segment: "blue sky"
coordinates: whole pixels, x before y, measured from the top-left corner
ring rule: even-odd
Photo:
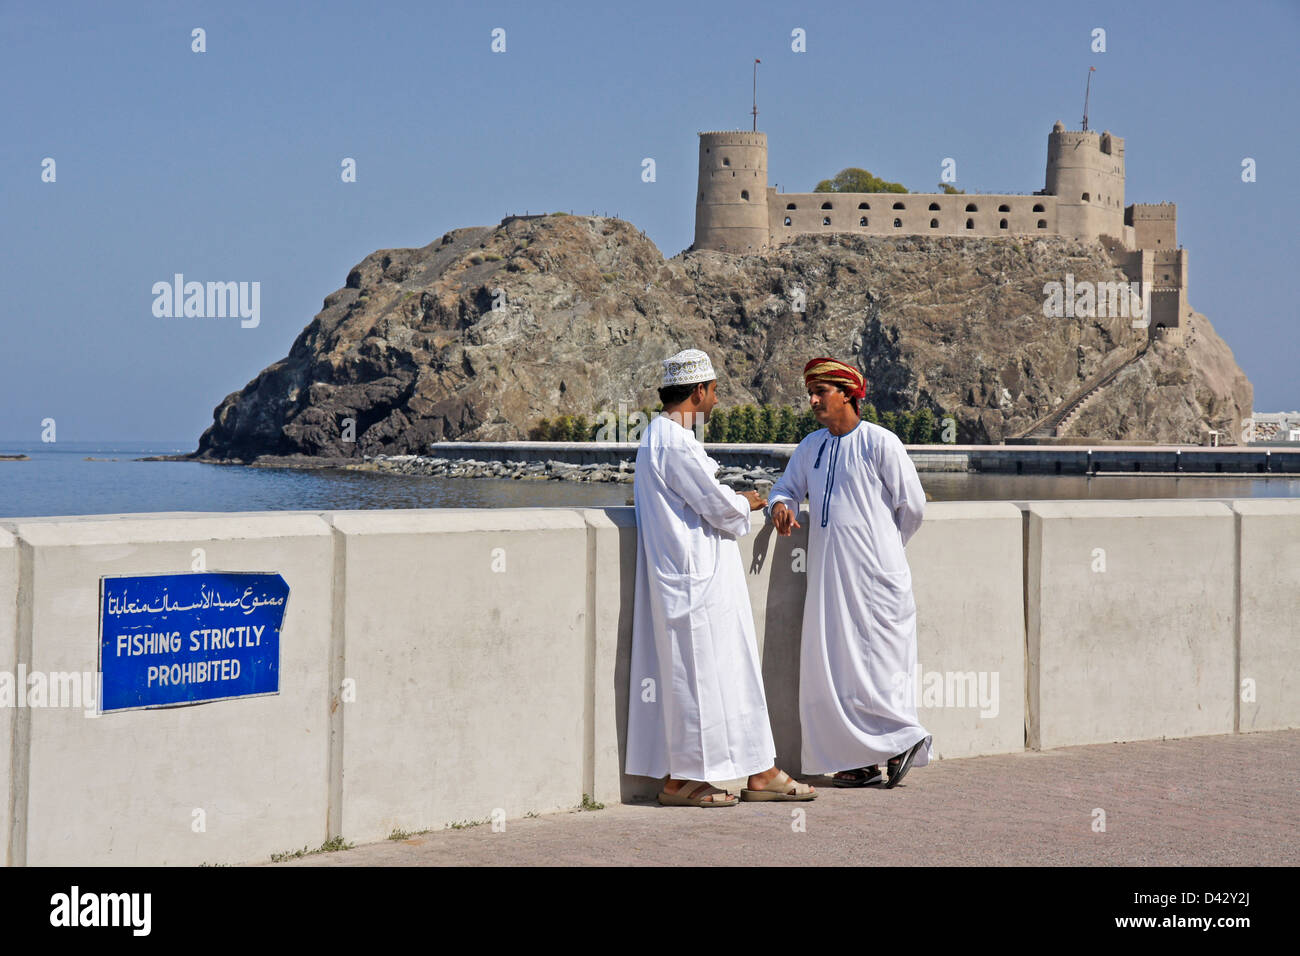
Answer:
[[[1191,305],[1208,316],[1254,384],[1258,412],[1299,408],[1300,308],[1293,285],[1300,203],[1293,167],[1300,152],[1294,51],[1300,43],[1300,3],[1290,0],[1202,2],[757,3],[121,3],[0,3],[1,177],[0,440],[37,442],[43,418],[56,419],[59,440],[178,440],[192,448],[220,401],[280,357],[354,265],[375,249],[425,245],[453,227],[493,224],[512,212],[568,210],[620,216],[638,226],[670,257],[692,242],[698,130],[750,127],[751,61],[759,56],[759,128],[769,136],[769,182],[799,192],[853,164],[918,191],[934,191],[943,157],[957,159],[957,185],[970,191],[1030,192],[1043,186],[1047,134],[1056,118],[1077,129],[1088,65],[1095,66],[1089,126],[1126,138],[1127,202],[1177,202],[1180,240],[1189,251]],[[155,318],[151,286],[180,272],[188,279],[261,282],[260,325],[243,329],[238,319]],[[340,181],[343,158],[357,160],[357,182]],[[1257,161],[1257,182],[1241,182],[1242,158]],[[641,182],[642,158],[656,160],[657,182]],[[806,30],[807,53],[791,52],[793,29]],[[193,28],[206,30],[206,53],[191,52]],[[1106,53],[1089,50],[1096,27],[1106,29]],[[505,29],[506,52],[493,54],[491,31]],[[56,182],[41,182],[44,158],[55,159]]]

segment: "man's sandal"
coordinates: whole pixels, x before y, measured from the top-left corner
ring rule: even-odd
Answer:
[[[880,783],[882,778],[879,766],[874,766],[841,771],[832,775],[832,780],[835,786],[843,788],[857,788]]]
[[[762,789],[742,789],[741,799],[745,801],[808,801],[816,798],[817,794],[812,787],[795,781],[783,771],[778,771],[777,775],[766,783]]]
[[[914,758],[921,747],[926,743],[929,738],[924,738],[919,741],[907,752],[889,759],[887,764],[889,772],[889,778],[884,788],[888,789],[896,787],[909,770]]]
[[[684,782],[677,792],[673,793],[662,791],[658,794],[658,801],[661,805],[668,806],[720,807],[734,806],[739,802],[734,795],[714,787],[705,782],[695,783]],[[726,794],[724,799],[712,799],[714,794]]]

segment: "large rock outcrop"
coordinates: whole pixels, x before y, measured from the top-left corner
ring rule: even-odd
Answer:
[[[712,354],[724,403],[805,403],[801,367],[812,355],[829,354],[858,362],[868,376],[869,398],[881,411],[925,406],[956,415],[959,441],[995,442],[1022,432],[1078,389],[1112,351],[1146,341],[1128,318],[1044,318],[1044,284],[1064,278],[1123,281],[1102,245],[1063,239],[804,236],[766,255],[740,256],[691,250],[667,260],[641,232],[620,219],[558,215],[506,219],[500,226],[457,229],[424,248],[381,250],[362,260],[295,341],[289,353],[219,405],[193,456],[201,459],[250,461],[262,456],[352,457],[423,452],[434,440],[519,440],[542,418],[654,404],[661,359],[683,347],[700,347]],[[1155,345],[1090,402],[1068,433],[1091,438],[1196,442],[1212,427],[1231,440],[1252,408],[1251,386],[1205,318],[1196,315],[1188,347]]]

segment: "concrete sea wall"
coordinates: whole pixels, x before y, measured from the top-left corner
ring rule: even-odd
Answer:
[[[359,842],[466,821],[502,820],[578,805],[585,794],[603,803],[655,793],[657,782],[621,774],[627,711],[636,532],[632,508],[151,514],[0,520],[0,702],[7,674],[11,700],[0,708],[0,841],[8,865],[187,864],[252,861],[340,836]],[[914,688],[920,716],[943,758],[1100,742],[1300,727],[1300,500],[933,502],[908,550],[918,612],[919,671]],[[100,576],[189,572],[200,559],[209,571],[276,571],[291,587],[281,641],[279,694],[161,709],[100,713],[82,706],[17,706],[12,699],[19,674],[95,672],[98,663]],[[808,527],[786,539],[754,516],[752,533],[740,540],[780,764],[799,771],[798,670]]]

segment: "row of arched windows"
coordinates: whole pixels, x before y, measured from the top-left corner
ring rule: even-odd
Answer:
[[[965,212],[979,212],[978,205],[972,202],[967,204],[965,208]],[[904,202],[899,201],[892,204],[892,210],[906,210]],[[1045,212],[1044,204],[1036,203],[1032,207],[1032,212]],[[931,202],[927,209],[931,211],[941,211],[940,205],[936,202]],[[998,212],[1011,212],[1011,207],[1004,203],[997,207]],[[825,210],[833,210],[833,204],[829,201],[821,204],[820,209]],[[857,208],[861,210],[871,210],[869,202],[860,202]],[[797,203],[787,203],[786,210],[797,210]],[[742,193],[742,198],[748,198],[746,193]],[[1087,201],[1088,194],[1084,193],[1084,200]]]
[[[1047,230],[1047,219],[1038,219],[1035,228]],[[975,219],[967,218],[965,225],[965,229],[975,229]],[[929,224],[932,229],[941,228],[938,218],[932,218]],[[999,220],[999,229],[1009,229],[1008,220],[1004,218]],[[869,226],[868,217],[863,216],[859,220],[858,225],[864,227]],[[822,226],[828,226],[832,225],[831,217],[827,216],[822,218]],[[893,228],[902,228],[902,220],[894,217]],[[792,223],[791,217],[787,216],[784,219],[784,226],[791,227]]]

